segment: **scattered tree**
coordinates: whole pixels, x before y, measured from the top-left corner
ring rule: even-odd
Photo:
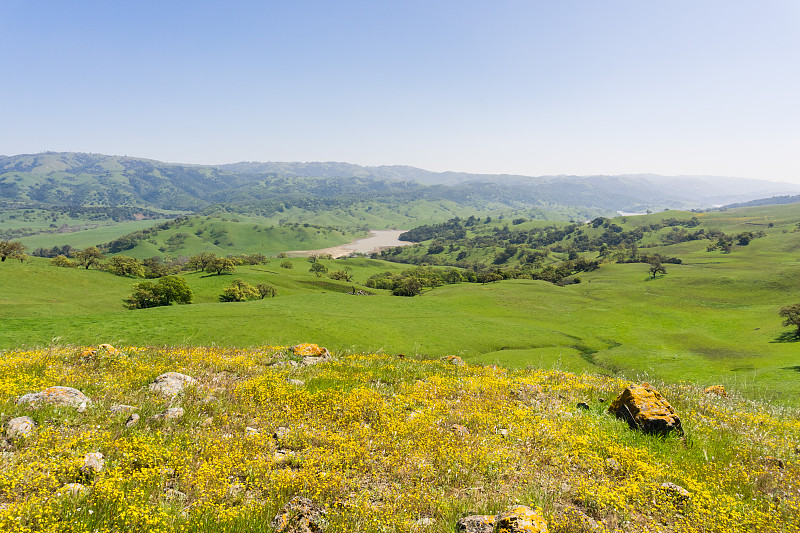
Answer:
[[[51,265],[59,267],[73,268],[79,266],[75,262],[70,260],[67,256],[61,254],[51,259]]]
[[[275,297],[277,293],[276,287],[270,285],[262,284],[257,284],[256,289],[263,300],[266,296]]]
[[[292,269],[293,267],[293,263],[290,261],[287,260],[280,263],[280,267],[287,269]]]
[[[84,267],[87,269],[94,265],[99,265],[101,260],[105,257],[99,249],[95,246],[91,246],[75,253],[74,255],[79,265]]]
[[[317,277],[321,277],[328,272],[328,268],[321,263],[317,261],[317,262],[312,263],[311,267],[308,271],[315,273]]]
[[[649,270],[654,280],[657,274],[666,274],[666,268],[658,261],[651,263]]]
[[[185,304],[191,303],[193,294],[187,283],[183,278],[176,276],[166,276],[161,278],[155,283],[148,281],[135,284],[133,292],[130,298],[124,300],[127,307],[131,309],[137,309],[171,305],[172,303]]]
[[[218,275],[225,273],[230,273],[235,270],[235,266],[234,261],[228,258],[215,257],[206,267],[207,271],[216,273]]]
[[[784,307],[779,311],[779,316],[785,317],[783,324],[785,326],[793,326],[798,328],[795,334],[796,337],[800,338],[800,303],[799,303]]]
[[[240,279],[236,279],[228,286],[224,288],[222,293],[219,297],[220,302],[240,302],[261,297],[259,292],[256,288]]]
[[[118,255],[111,258],[106,266],[107,271],[119,276],[138,277],[145,277],[145,271],[141,262],[137,259],[123,255]]]
[[[25,247],[20,241],[9,241],[5,240],[0,242],[0,262],[4,262],[8,258],[24,260],[27,256],[25,253]]]

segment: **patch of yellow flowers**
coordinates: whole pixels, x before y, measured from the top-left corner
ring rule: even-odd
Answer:
[[[55,346],[48,349],[5,352],[0,359],[0,422],[28,415],[38,424],[32,436],[0,441],[0,532],[270,531],[269,522],[281,506],[295,495],[306,496],[327,508],[328,532],[452,532],[459,517],[469,514],[493,514],[516,503],[542,508],[552,532],[575,531],[574,510],[597,521],[600,531],[760,532],[800,531],[800,412],[739,398],[703,395],[702,388],[683,383],[659,387],[681,416],[686,436],[661,438],[639,434],[606,413],[607,403],[629,383],[619,379],[552,371],[454,365],[445,360],[417,360],[381,354],[340,354],[311,366],[296,365],[288,348],[227,349],[198,347],[95,349]],[[17,397],[55,385],[75,387],[94,401],[83,413],[68,407],[16,406]],[[157,376],[173,370],[197,378],[199,383],[171,400],[150,391],[147,385]],[[84,455],[101,451],[106,465],[99,473],[82,468]],[[150,419],[167,407],[181,405],[186,415],[174,422]],[[113,404],[133,405],[140,423],[126,427],[128,412],[110,412]],[[691,493],[687,499],[661,485],[671,481]],[[81,483],[87,490],[70,491],[71,483]],[[578,401],[590,405],[588,410],[575,407]]]

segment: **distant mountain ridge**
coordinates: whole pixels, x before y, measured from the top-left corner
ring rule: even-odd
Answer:
[[[650,174],[611,176],[526,176],[437,172],[401,165],[371,167],[339,162],[243,162],[219,165],[201,165],[169,163],[133,157],[83,153],[47,153],[0,156],[0,205],[134,206],[151,209],[182,211],[198,211],[214,204],[294,206],[301,205],[312,208],[375,200],[409,201],[424,199],[429,201],[448,200],[467,206],[491,205],[496,207],[558,209],[563,207],[582,208],[595,212],[701,208],[800,193],[800,185],[748,179],[707,176],[683,176],[667,177]]]

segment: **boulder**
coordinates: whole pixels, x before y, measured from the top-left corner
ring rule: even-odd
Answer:
[[[81,496],[88,494],[89,490],[85,485],[78,483],[69,483],[60,488],[58,492],[64,495],[72,496],[76,497]]]
[[[308,498],[298,496],[289,501],[278,513],[268,525],[274,529],[275,533],[322,533],[326,524],[325,516],[328,512]]]
[[[647,382],[639,386],[633,385],[625,389],[610,405],[608,411],[612,413],[618,418],[626,420],[632,429],[641,429],[644,433],[652,434],[665,435],[673,431],[683,434],[680,420],[671,405],[654,389]]]
[[[24,416],[11,419],[6,425],[6,435],[10,438],[26,437],[32,434],[36,424],[30,417]]]
[[[76,408],[82,412],[86,407],[92,403],[90,399],[80,391],[70,387],[54,386],[37,393],[29,393],[19,398],[16,403],[19,405],[27,404],[31,406],[35,406],[43,403],[60,406],[67,406]]]
[[[496,515],[472,515],[459,519],[456,524],[456,531],[462,533],[493,533],[495,524],[497,519]]]
[[[137,424],[141,416],[135,413],[132,413],[128,418],[125,423],[126,428],[127,427],[131,427]]]
[[[149,386],[150,390],[158,392],[167,396],[173,397],[179,394],[183,389],[196,383],[197,380],[187,375],[176,372],[167,372],[157,377]]]
[[[105,462],[103,454],[99,452],[94,452],[85,454],[84,461],[81,471],[85,473],[97,473],[103,470]]]
[[[135,408],[137,407],[123,404],[117,404],[110,406],[109,411],[113,413],[129,413],[137,409]]]
[[[495,533],[547,533],[548,529],[547,524],[543,516],[537,511],[527,506],[522,505],[518,505],[496,516]]]
[[[457,424],[452,424],[451,429],[452,432],[457,436],[462,438],[470,434],[469,430],[465,426]]]
[[[453,355],[449,355],[444,357],[441,359],[453,365],[458,366],[465,366],[466,363],[458,356]]]
[[[291,347],[290,351],[296,355],[302,356],[319,357],[328,357],[331,355],[327,348],[321,347],[315,344],[303,343]]]
[[[704,391],[705,394],[712,394],[717,395],[722,397],[726,397],[728,396],[726,391],[722,385],[714,385],[706,388]]]
[[[675,501],[679,503],[683,503],[687,501],[691,498],[691,493],[682,487],[678,485],[671,482],[665,482],[660,485],[660,488],[669,494],[673,499]]]

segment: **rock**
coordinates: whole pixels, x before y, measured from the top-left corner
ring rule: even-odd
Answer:
[[[184,502],[188,498],[186,494],[178,490],[169,488],[165,490],[164,495],[165,499],[169,501]]]
[[[166,421],[179,419],[183,417],[185,413],[184,409],[180,407],[172,407],[174,408],[169,408],[162,412],[152,416],[151,420],[157,421],[164,420]]]
[[[425,518],[418,519],[414,524],[415,529],[426,528],[435,524],[435,520],[431,518],[427,517],[423,517]]]
[[[78,483],[70,483],[65,485],[59,489],[60,493],[71,496],[75,496],[75,497],[84,495],[90,492],[88,488],[82,484]]]
[[[456,524],[456,531],[466,533],[493,533],[495,524],[497,519],[497,515],[472,515],[459,519]]]
[[[141,416],[135,413],[132,413],[128,418],[125,423],[126,428],[127,427],[131,427],[137,424]]]
[[[290,351],[296,355],[302,356],[321,357],[330,357],[331,355],[327,348],[321,347],[315,344],[303,343],[291,347]]]
[[[617,460],[612,457],[610,457],[605,460],[606,467],[613,472],[618,473],[622,470],[621,466]]]
[[[259,430],[255,428],[250,427],[246,427],[245,430],[245,435],[248,437],[259,435]]]
[[[281,449],[274,452],[273,457],[273,461],[276,467],[284,467],[293,459],[294,455],[290,450]]]
[[[453,365],[458,366],[463,366],[466,364],[460,357],[453,355],[449,355],[444,357],[441,359]]]
[[[29,393],[19,398],[16,403],[19,405],[27,404],[31,406],[36,406],[43,403],[60,406],[67,406],[77,408],[81,413],[92,403],[90,399],[80,391],[70,387],[54,386],[37,393]]]
[[[520,505],[512,508],[498,515],[496,520],[495,531],[505,533],[547,533],[548,529],[546,521],[538,511],[534,510],[527,506]]]
[[[103,469],[105,462],[103,454],[99,452],[95,452],[91,453],[87,453],[84,458],[84,463],[81,469],[82,472],[87,473],[99,473]]]
[[[120,353],[120,350],[109,344],[100,344],[97,349],[103,349],[112,354],[116,354]]]
[[[150,390],[158,392],[167,396],[173,397],[179,394],[183,389],[196,383],[197,380],[187,375],[176,372],[167,372],[157,377],[149,386]]]
[[[276,439],[279,440],[281,439],[290,433],[290,428],[282,426],[279,427],[278,426],[272,436]]]
[[[765,456],[761,458],[762,463],[769,467],[775,467],[779,469],[785,469],[785,462],[781,459],[776,457],[770,456]]]
[[[591,533],[601,531],[601,528],[597,521],[592,518],[579,509],[571,506],[562,510],[557,513],[560,530],[567,531],[571,533]]]
[[[305,382],[301,380],[295,379],[287,379],[287,383],[296,386],[301,386],[305,385]]]
[[[539,399],[543,393],[542,389],[539,385],[531,384],[521,384],[510,391],[518,401],[529,402],[535,399]]]
[[[687,490],[680,486],[671,482],[665,482],[660,485],[660,488],[665,491],[676,501],[682,503],[687,501],[691,498],[691,494]]]
[[[583,402],[578,402],[576,405],[577,408],[585,410],[589,410],[590,408],[590,407],[587,403]]]
[[[325,515],[328,514],[326,510],[307,498],[298,496],[289,501],[278,513],[268,525],[274,529],[275,533],[321,533],[326,525]]]
[[[503,438],[508,438],[509,434],[509,430],[507,429],[499,429],[495,432]]]
[[[610,405],[608,411],[614,414],[617,418],[621,418],[627,421],[631,428],[639,429],[648,434],[665,435],[672,431],[676,431],[682,435],[683,433],[680,420],[671,405],[654,389],[649,384],[645,383],[640,386],[633,385],[625,389]]]
[[[456,436],[460,437],[464,437],[470,434],[469,430],[465,426],[456,424],[451,425],[451,429]]]
[[[245,485],[238,483],[236,484],[229,484],[227,490],[227,496],[232,499],[235,499],[243,495],[245,491]]]
[[[126,413],[131,412],[137,409],[136,407],[128,405],[120,404],[112,405],[109,409],[110,412],[115,413]]]
[[[213,419],[212,417],[208,417],[203,420],[200,422],[201,427],[210,427],[213,423]]]
[[[6,435],[10,438],[26,437],[32,434],[36,424],[30,417],[24,416],[11,419],[6,425]]]
[[[329,360],[329,355],[316,357],[312,356],[303,357],[302,362],[301,361],[302,366],[310,366],[315,365],[324,361]]]
[[[714,385],[706,388],[704,391],[705,394],[714,394],[723,397],[727,397],[728,395],[726,391],[722,385]]]

